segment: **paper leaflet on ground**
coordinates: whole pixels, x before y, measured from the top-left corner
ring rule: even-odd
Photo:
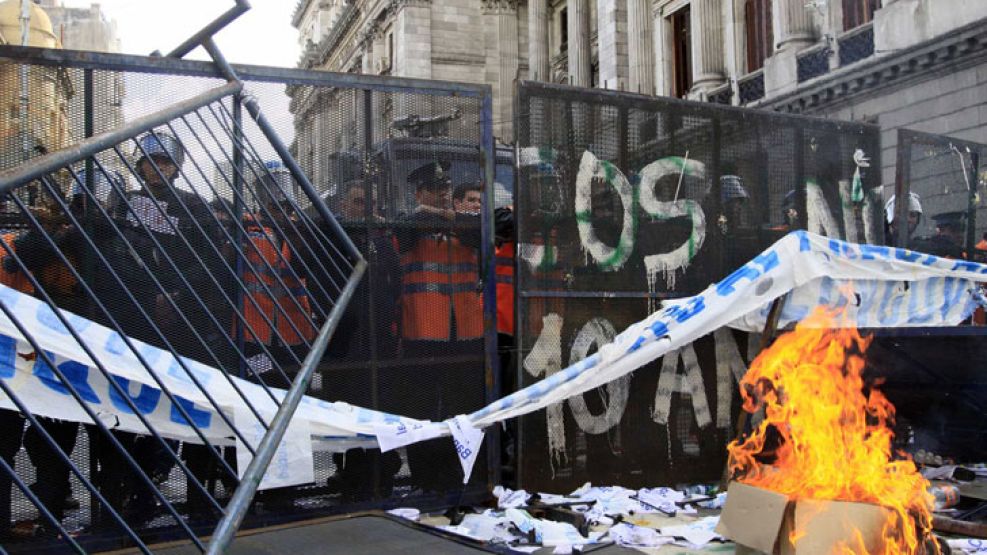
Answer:
[[[797,318],[801,306],[846,302],[860,325],[955,325],[974,308],[970,291],[978,280],[987,279],[987,266],[886,247],[852,244],[800,231],[788,235],[748,263],[698,295],[668,305],[641,322],[631,326],[595,354],[468,416],[476,429],[535,411],[605,384],[725,326],[755,327],[773,300],[794,289],[788,313]],[[117,333],[84,318],[62,311],[112,376],[164,437],[199,442],[179,408],[187,413],[212,443],[233,445],[233,434],[213,404],[232,422],[237,408],[247,407],[234,384],[259,411],[272,414],[276,405],[261,386],[225,374],[209,366],[181,358],[188,370],[168,352],[136,341],[137,349],[155,372],[153,378]],[[17,314],[27,330],[52,357],[101,420],[117,429],[146,434],[144,427],[49,308],[32,297],[0,285],[0,301]],[[314,449],[337,451],[356,446],[376,446],[378,435],[402,426],[418,429],[422,438],[450,435],[448,424],[414,420],[352,406],[305,397],[294,418],[309,422]],[[0,316],[0,376],[37,415],[89,423],[89,418],[68,396],[68,391],[30,346],[9,319]],[[0,408],[16,409],[11,401],[0,393]],[[178,407],[161,390],[158,379],[174,394]],[[188,371],[209,391],[211,402],[189,376]],[[283,398],[285,391],[271,388],[275,397]],[[836,294],[851,282],[847,295]]]

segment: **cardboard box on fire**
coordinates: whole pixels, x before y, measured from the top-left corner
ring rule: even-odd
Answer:
[[[727,499],[716,532],[738,544],[737,554],[760,552],[775,555],[817,555],[835,552],[839,543],[858,546],[863,542],[867,552],[876,552],[881,545],[882,532],[891,512],[877,505],[851,502],[804,500],[793,501],[783,494],[733,481],[729,486]],[[791,540],[793,530],[799,530],[801,535],[794,545]]]

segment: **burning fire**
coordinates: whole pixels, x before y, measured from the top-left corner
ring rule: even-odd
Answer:
[[[778,338],[772,346],[757,357],[741,384],[744,409],[752,414],[763,408],[765,417],[751,436],[728,445],[731,470],[744,483],[788,495],[792,500],[805,499],[848,501],[877,504],[891,512],[883,531],[883,554],[911,554],[923,552],[926,537],[931,533],[931,495],[926,491],[929,485],[906,454],[891,450],[894,407],[877,389],[865,383],[861,375],[865,365],[863,354],[870,342],[853,327],[838,328],[837,315],[819,309],[793,331]],[[864,553],[861,541],[843,547],[843,553]],[[801,533],[795,529],[791,541],[796,542]]]

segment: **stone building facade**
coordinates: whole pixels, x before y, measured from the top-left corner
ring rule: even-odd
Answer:
[[[93,3],[88,7],[82,8],[66,7],[61,0],[40,0],[39,5],[50,17],[54,32],[65,49],[117,53],[121,51],[116,22],[104,15],[99,3]],[[119,127],[124,123],[123,102],[125,94],[124,74],[99,72],[93,83],[94,121],[99,132]],[[68,107],[70,135],[74,141],[85,137],[84,124],[84,109],[83,78],[81,72],[70,72],[74,93],[70,98]]]
[[[987,84],[987,2],[980,0],[348,0],[299,0],[293,15],[303,49],[300,67],[491,84],[494,92],[495,135],[503,142],[512,142],[512,88],[516,79],[528,79],[635,92],[876,122],[886,126],[885,150],[893,149],[894,128],[905,126],[987,142],[987,108],[978,94]]]

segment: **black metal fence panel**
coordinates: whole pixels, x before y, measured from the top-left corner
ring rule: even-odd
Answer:
[[[353,271],[354,260],[316,206],[324,202],[369,265],[312,380],[308,396],[414,417],[440,420],[480,408],[491,395],[494,369],[492,297],[481,288],[492,280],[492,234],[484,231],[492,209],[478,189],[494,156],[490,134],[488,88],[265,68],[237,68],[246,85],[243,94],[255,96],[316,189],[306,192],[245,110],[237,88],[167,119],[151,131],[110,146],[6,193],[1,202],[3,284],[118,333],[121,352],[132,352],[127,337],[149,345],[155,356],[174,357],[178,373],[205,398],[191,403],[178,394],[109,378],[98,363],[88,370],[101,402],[128,407],[133,418],[123,423],[99,412],[71,418],[93,402],[61,359],[46,360],[39,344],[7,346],[4,353],[36,358],[34,372],[64,408],[38,411],[17,405],[18,394],[2,374],[0,453],[8,468],[0,470],[0,544],[10,552],[65,547],[93,550],[138,545],[210,532],[237,483],[253,439],[238,419],[252,416],[262,433],[280,399],[275,388],[287,388]],[[211,64],[178,60],[2,47],[0,51],[0,91],[19,91],[23,66],[32,87],[27,114],[3,114],[0,172],[108,131],[226,85]],[[310,476],[299,484],[260,491],[246,524],[259,525],[324,514],[398,505],[436,506],[483,496],[500,471],[485,449],[466,487],[450,440],[438,440],[384,454],[359,447],[314,450]],[[247,415],[232,414],[224,400],[207,398],[218,388],[242,399]],[[165,400],[184,433],[140,417],[162,412]],[[197,383],[196,363],[217,369],[210,383]],[[204,428],[204,415],[224,431],[214,434]],[[139,368],[157,363],[139,359]]]
[[[985,356],[987,328],[982,310],[976,310],[969,321],[958,328],[879,330],[868,354],[873,375],[884,380],[883,390],[896,407],[897,423],[896,435],[912,454],[922,451],[957,460],[972,460],[987,455],[987,437],[981,425],[983,412],[987,409],[987,384],[977,363]],[[944,136],[902,129],[898,131],[896,183],[883,207],[888,243],[954,259],[984,262],[987,258],[987,214],[983,203],[987,190],[987,177],[983,163],[987,145]],[[900,206],[897,199],[907,199]]]
[[[792,229],[803,229],[856,242],[883,243],[877,127],[784,116],[777,114],[536,83],[519,85],[517,121],[519,170],[515,208],[518,227],[517,377],[523,387],[593,352],[628,325],[653,312],[662,300],[693,295],[737,268]],[[721,330],[618,381],[521,420],[519,482],[530,490],[559,491],[588,481],[633,487],[719,479],[725,464],[723,445],[731,435],[736,411],[735,380],[756,352],[757,337]]]
[[[987,151],[987,145],[936,135],[907,130],[898,130],[898,182],[894,198],[908,198],[907,206],[898,207],[896,202],[885,205],[893,213],[903,209],[908,215],[908,232],[903,238],[907,247],[939,255],[982,261],[987,257],[987,211],[981,197],[985,184],[983,161]]]

